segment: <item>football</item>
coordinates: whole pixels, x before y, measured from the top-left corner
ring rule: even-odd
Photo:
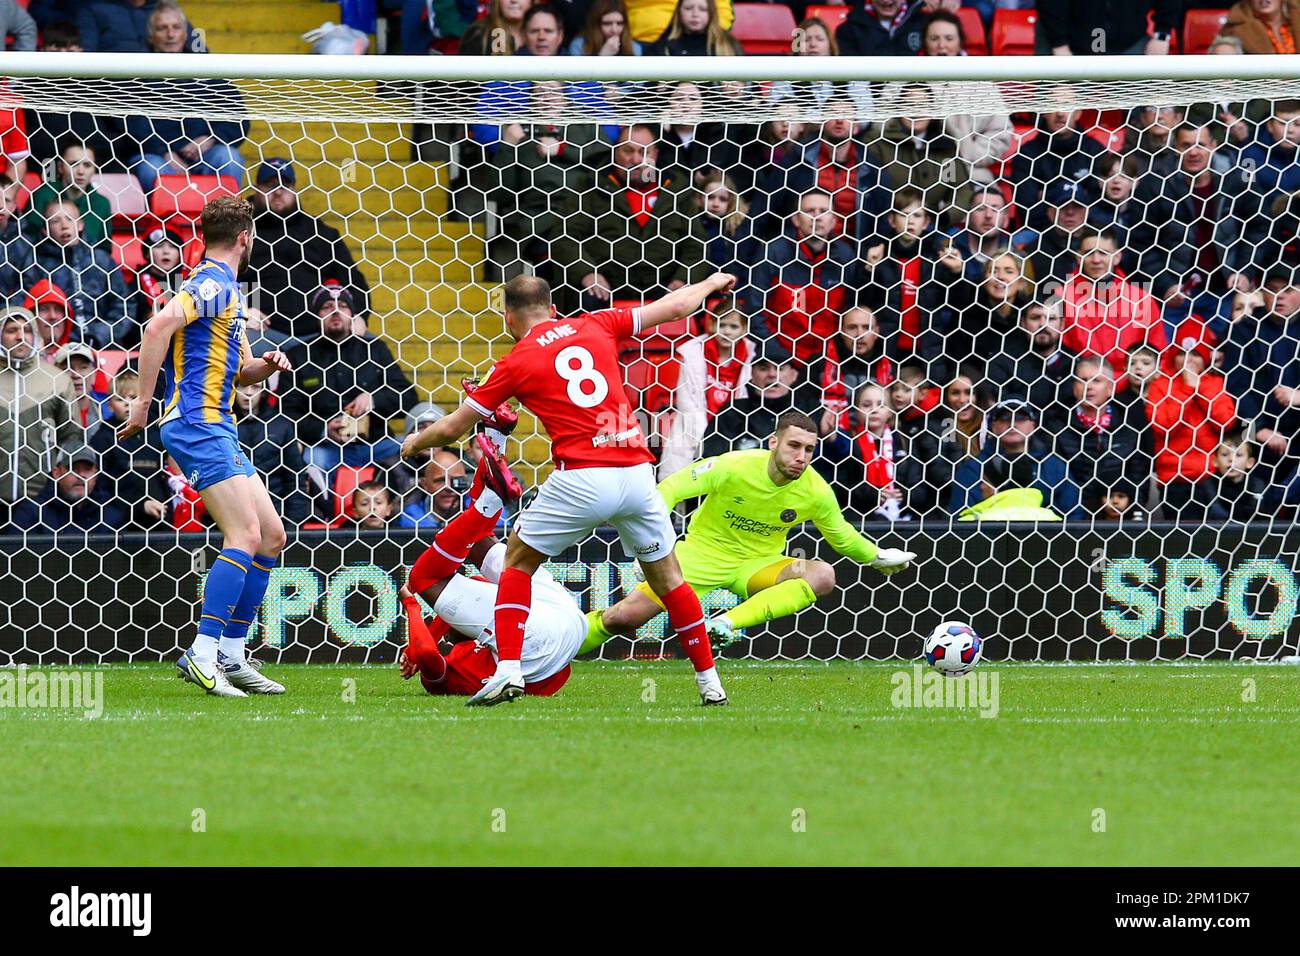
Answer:
[[[936,626],[925,641],[924,650],[927,663],[946,676],[955,677],[969,673],[980,660],[982,651],[982,640],[970,625],[960,621],[947,621]]]

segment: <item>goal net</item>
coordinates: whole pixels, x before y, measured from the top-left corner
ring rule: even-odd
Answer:
[[[197,215],[209,197],[235,193],[254,201],[258,245],[242,281],[253,351],[288,350],[297,369],[236,397],[239,437],[284,514],[290,540],[251,640],[261,656],[289,660],[390,660],[406,637],[396,591],[441,522],[463,508],[473,451],[447,448],[412,467],[396,459],[401,436],[457,406],[463,379],[484,373],[508,348],[497,290],[520,273],[546,277],[564,314],[644,301],[719,269],[737,277],[736,293],[687,320],[622,343],[626,385],[664,476],[703,457],[765,447],[782,412],[804,411],[820,435],[814,468],[832,484],[847,520],[880,544],[917,551],[915,567],[890,579],[835,554],[806,514],[759,527],[737,497],[733,519],[761,538],[791,529],[790,556],[833,563],[838,586],[800,615],[756,630],[727,656],[876,659],[917,657],[924,636],[943,619],[971,621],[993,660],[1272,657],[1295,651],[1300,443],[1300,73],[1297,57],[1037,58],[380,58],[10,54],[0,99],[6,174],[0,223],[0,297],[6,304],[0,383],[0,663],[158,660],[188,644],[206,568],[219,542],[196,492],[162,450],[156,427],[124,445],[113,436],[132,397],[141,328],[203,253]],[[637,586],[636,571],[605,528],[549,566],[585,610],[608,606]],[[549,475],[549,441],[526,412],[509,450],[526,487]],[[600,649],[604,658],[673,654],[661,620]],[[738,600],[721,589],[704,597],[709,612]]]

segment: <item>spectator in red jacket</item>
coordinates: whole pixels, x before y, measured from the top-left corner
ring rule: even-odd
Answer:
[[[133,279],[136,322],[141,327],[151,319],[156,311],[169,300],[179,286],[182,269],[182,257],[183,241],[177,233],[160,225],[150,231],[144,238],[147,260]],[[133,346],[137,343],[132,340],[128,345]]]
[[[1079,267],[1062,289],[1063,311],[1063,346],[1078,354],[1095,354],[1107,359],[1114,369],[1127,368],[1127,353],[1137,345],[1144,344],[1163,350],[1168,344],[1157,301],[1139,285],[1128,281],[1124,273],[1118,266],[1120,253],[1113,232],[1086,229],[1080,238]]]
[[[1155,434],[1155,472],[1162,486],[1165,517],[1172,520],[1192,500],[1195,484],[1215,473],[1214,456],[1226,433],[1236,423],[1236,402],[1226,391],[1223,374],[1211,370],[1212,348],[1208,331],[1200,320],[1190,319],[1178,327],[1174,343],[1163,350],[1161,373],[1151,383],[1147,391],[1148,412]]]
[[[769,244],[762,262],[753,272],[753,285],[765,297],[766,309],[754,318],[754,338],[761,342],[771,338],[803,366],[822,354],[825,342],[839,331],[839,315],[854,300],[861,281],[852,243],[842,235],[842,219],[831,209],[831,198],[827,192],[814,188],[801,197],[798,211],[792,216],[784,236]]]
[[[68,299],[62,288],[48,279],[43,279],[33,284],[22,305],[36,316],[36,326],[43,346],[42,357],[47,361],[53,362],[57,353],[72,340],[73,324],[70,316]]]

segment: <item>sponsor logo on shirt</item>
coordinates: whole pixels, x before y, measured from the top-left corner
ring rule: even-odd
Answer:
[[[754,519],[728,510],[724,512],[723,518],[731,523],[729,527],[733,530],[738,530],[766,537],[785,532],[786,528],[782,525],[773,524]]]

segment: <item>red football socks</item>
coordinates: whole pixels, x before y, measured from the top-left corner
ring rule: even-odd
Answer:
[[[715,665],[711,645],[707,635],[703,611],[698,597],[688,583],[684,582],[666,594],[661,596],[672,626],[675,630],[685,652],[691,661],[697,673],[708,670]]]
[[[519,661],[522,653],[525,623],[528,617],[531,601],[532,579],[530,575],[516,568],[505,568],[499,577],[494,623],[498,661]]]
[[[408,643],[406,649],[407,658],[418,667],[422,682],[437,684],[445,678],[448,664],[438,648],[438,637],[432,633],[423,618],[419,602],[412,598],[403,601],[408,625]],[[448,626],[439,618],[435,618],[442,635],[447,632]]]
[[[500,512],[488,517],[471,506],[449,521],[435,536],[433,542],[416,561],[411,570],[408,581],[409,590],[419,594],[437,582],[456,573],[464,562],[472,545],[491,533],[495,526]]]

